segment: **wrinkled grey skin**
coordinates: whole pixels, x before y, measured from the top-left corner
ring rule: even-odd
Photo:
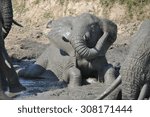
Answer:
[[[7,53],[6,49],[5,48],[4,39],[7,35],[9,32],[10,31],[13,20],[13,16],[12,5],[11,0],[0,0],[0,99],[9,99],[3,92],[3,87],[6,83],[6,79],[7,79],[10,92],[19,92],[25,89],[19,82],[18,77],[15,71],[11,62],[11,60]]]
[[[117,26],[112,21],[105,19],[99,18],[91,14],[87,13],[84,13],[75,17],[70,17],[72,16],[62,18],[54,21],[50,21],[47,26],[48,30],[48,37],[52,43],[53,43],[59,48],[63,50],[69,54],[71,56],[79,56],[86,59],[90,60],[97,57],[98,56],[105,56],[105,54],[108,49],[116,39],[117,33]]]
[[[114,73],[114,71],[111,65],[108,65],[107,61],[105,57],[106,52],[116,39],[117,35],[117,26],[112,21],[105,19],[99,18],[91,14],[87,13],[82,14],[75,17],[70,17],[72,16],[62,18],[54,21],[50,21],[47,26],[48,30],[50,30],[48,34],[48,38],[50,39],[50,42],[55,44],[58,48],[63,50],[67,53],[72,57],[75,57],[75,61],[73,58],[76,67],[81,71],[83,77],[92,77],[92,73],[93,74],[97,76],[99,81],[104,81],[104,77],[105,73],[107,70],[112,72],[112,77]]]
[[[106,81],[106,83],[111,82],[116,79],[115,78],[115,71],[113,67],[107,63],[107,61],[105,57],[105,54],[108,49],[116,39],[117,31],[117,26],[112,22],[106,19],[100,19],[97,17],[88,13],[85,13],[75,17],[70,17],[72,16],[62,18],[54,21],[50,21],[47,26],[48,30],[47,34],[50,41],[53,44],[59,49],[65,52],[70,59],[69,60],[71,64],[72,67],[70,68],[69,72],[65,74],[66,78],[73,82],[69,82],[70,86],[78,86],[82,85],[82,82],[83,78],[94,77],[98,78],[98,80],[102,82]],[[21,70],[19,74],[20,75],[26,77],[27,77],[31,76],[30,74],[31,74],[29,70]],[[52,52],[49,56],[58,56],[56,54]],[[62,57],[58,58],[56,57],[56,60],[60,61]],[[32,77],[37,73],[35,71],[33,76]],[[50,59],[47,61],[51,61]],[[43,58],[44,60],[44,55]]]
[[[132,39],[132,41],[128,56],[126,58],[123,65],[122,66],[120,72],[121,77],[116,78],[117,82],[112,84],[114,85],[113,88],[116,84],[120,84],[122,79],[122,83],[120,87],[122,91],[122,99],[125,100],[132,100],[143,99],[147,96],[149,96],[148,92],[150,89],[150,20],[145,20],[141,25],[139,30],[135,33]],[[104,98],[102,93],[102,95],[98,98],[100,99]],[[108,87],[111,89],[112,86]],[[111,93],[108,97],[111,95],[112,95]]]
[[[68,83],[77,82],[72,80],[81,80],[77,77],[81,77],[79,76],[74,76],[74,72],[78,73],[78,71],[80,76],[80,71],[78,70],[74,67],[72,62],[70,56],[68,56],[68,54],[54,46],[52,43],[39,57],[36,61],[35,63],[28,67],[24,69],[18,70],[18,74],[20,77],[31,78],[50,78],[52,82],[55,81],[65,81],[65,83]],[[78,84],[81,81],[77,81]],[[72,79],[69,78],[71,77]]]
[[[129,53],[121,70],[122,84],[122,98],[125,99],[138,99],[139,94],[142,87],[145,83],[150,83],[150,20],[147,20],[143,22],[138,32],[134,35],[133,40],[133,44],[131,48],[130,49]]]

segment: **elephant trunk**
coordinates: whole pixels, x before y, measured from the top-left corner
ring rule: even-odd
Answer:
[[[3,33],[3,38],[5,38],[8,34],[11,28],[13,19],[13,13],[12,4],[11,0],[1,0],[1,9],[2,13],[1,11],[2,15],[2,18],[3,30],[4,28]]]
[[[142,63],[138,60],[137,59],[128,57],[122,66],[123,66],[120,72],[121,72],[122,80],[122,99],[125,100],[133,100],[138,99],[139,93],[140,95],[141,86],[143,86],[144,82],[143,83],[144,79],[144,76],[142,75],[143,73]]]
[[[76,39],[72,39],[71,43],[73,47],[79,55],[80,56],[87,59],[91,59],[96,57],[96,56],[100,55],[100,51],[102,47],[103,48],[105,42],[106,42],[108,35],[108,33],[106,32],[104,32],[103,36],[99,39],[95,47],[93,48],[91,48],[87,47],[86,42],[83,37],[79,36],[76,37]]]

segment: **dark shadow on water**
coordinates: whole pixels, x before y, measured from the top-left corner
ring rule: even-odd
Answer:
[[[23,79],[21,78],[20,80],[21,84],[25,86],[26,87],[26,91],[23,92],[23,93],[16,95],[15,99],[16,98],[17,98],[25,96],[37,95],[37,93],[40,93],[50,90],[58,89],[66,87],[66,83],[62,81],[59,81],[51,82],[51,80],[47,79],[37,79],[31,80],[27,79],[29,80]]]
[[[54,80],[53,76],[48,76],[50,77],[48,78],[40,78],[30,79],[20,78],[20,83],[24,86],[26,87],[26,91],[25,91],[14,96],[15,99],[19,99],[19,98],[33,95],[37,95],[37,93],[40,93],[50,90],[58,89],[66,87],[68,85],[63,81],[58,81],[58,79]],[[15,61],[13,62],[16,69],[24,67],[29,66],[35,62],[35,60],[23,60],[19,61]],[[50,75],[50,73],[51,72],[47,71],[49,74]]]

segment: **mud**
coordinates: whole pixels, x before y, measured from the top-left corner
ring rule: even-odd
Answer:
[[[28,100],[35,99],[50,99],[48,100],[55,99],[93,99],[95,98],[105,90],[104,84],[102,83],[97,83],[86,85],[84,85],[80,87],[76,87],[72,89],[67,88],[65,83],[61,81],[57,81],[57,80],[53,81],[52,82],[51,77],[44,79],[26,79],[20,78],[20,82],[28,89],[26,91],[16,94],[11,94],[7,92],[7,94],[15,99],[24,99]],[[5,41],[6,47],[9,54],[13,61],[14,66],[16,70],[30,65],[34,63],[36,59],[46,48],[50,43],[48,39],[45,36],[43,32],[45,27],[44,25],[37,25],[39,26],[30,27],[26,26],[22,28],[16,28],[14,25],[11,31]],[[129,44],[129,39],[128,37],[124,38],[124,35],[127,35],[125,34],[121,35],[119,35],[115,43],[109,49],[106,55],[108,62],[116,66],[116,67],[118,71],[125,58],[128,52],[130,43]]]
[[[71,100],[85,100],[89,99],[88,100],[94,99],[105,90],[105,87],[103,83],[96,83],[80,86],[82,87],[76,87],[71,89],[66,87],[68,86],[62,81],[53,81],[52,82],[51,77],[44,79],[36,79],[38,78],[32,79],[26,79],[20,78],[20,82],[27,88],[27,90],[18,94],[14,95],[16,96],[13,95],[13,98],[18,100],[19,99],[32,100],[36,99],[41,100],[41,99],[48,100],[54,100],[58,99],[59,100],[61,99],[66,100],[64,99]],[[120,68],[120,66],[123,62],[128,52],[129,46],[130,45],[124,44],[120,45],[113,45],[108,51],[106,55],[108,61],[112,64],[119,68]],[[26,67],[34,63],[35,62],[34,55],[32,59],[30,57],[32,56],[26,56],[25,59],[13,59],[13,63],[16,70],[20,68]],[[35,46],[35,43],[29,42],[24,45],[26,46],[31,47]],[[32,51],[30,50],[31,53],[37,53],[39,56],[41,53],[41,51],[38,51],[33,49]],[[42,46],[37,44],[36,47]],[[43,47],[44,48],[47,46]]]

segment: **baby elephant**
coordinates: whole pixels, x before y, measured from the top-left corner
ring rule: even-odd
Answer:
[[[51,21],[47,24],[47,36],[50,40],[51,44],[49,48],[39,57],[37,61],[33,66],[26,69],[20,71],[18,75],[25,77],[35,77],[39,76],[48,69],[49,70],[55,74],[59,79],[61,78],[68,83],[70,87],[78,86],[82,85],[83,81],[83,78],[96,77],[99,81],[112,84],[110,83],[115,80],[115,71],[113,67],[109,64],[107,62],[105,55],[108,49],[113,43],[116,39],[117,35],[117,28],[116,24],[109,20],[100,18],[88,13],[84,13],[75,17],[72,16],[66,17],[61,18],[57,20]],[[32,68],[32,72],[30,71]]]

